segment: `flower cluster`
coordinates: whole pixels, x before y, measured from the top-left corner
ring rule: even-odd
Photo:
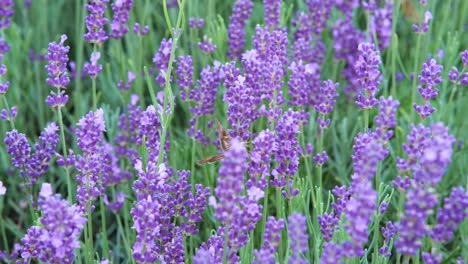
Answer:
[[[107,4],[110,0],[88,0],[88,3],[86,4],[86,8],[89,13],[86,17],[85,21],[86,27],[88,31],[84,35],[84,39],[88,42],[94,44],[100,44],[108,40],[108,36],[106,32],[105,32],[103,27],[108,23],[108,19],[106,18],[104,14],[107,8]]]
[[[5,29],[9,27],[11,22],[11,17],[13,16],[14,12],[14,1],[12,0],[2,0],[0,7],[0,30]]]
[[[374,44],[370,43],[361,43],[358,47],[359,57],[354,66],[355,71],[356,75],[356,81],[359,86],[362,90],[357,97],[356,105],[362,109],[375,108],[378,104],[378,100],[374,97],[378,90],[380,83],[381,79],[381,75],[379,70],[379,66],[381,62],[380,55],[375,49]]]
[[[289,241],[291,241],[291,248],[292,254],[289,258],[289,263],[307,264],[309,262],[304,259],[300,256],[307,252],[309,247],[308,242],[309,239],[307,229],[307,218],[299,213],[294,213],[288,217],[288,231]]]
[[[168,67],[170,56],[172,45],[172,39],[163,39],[162,38],[160,47],[157,53],[155,53],[153,59],[153,63],[155,64],[156,70],[158,74],[156,78],[157,83],[162,87],[165,87],[166,79],[166,73],[168,69]],[[172,81],[172,77],[170,77],[171,79]]]
[[[74,250],[80,247],[79,238],[82,230],[86,222],[86,218],[81,215],[77,205],[71,205],[65,200],[61,199],[59,194],[53,194],[51,185],[45,182],[42,186],[39,199],[39,206],[43,215],[39,221],[41,226],[33,226],[28,229],[27,233],[21,240],[23,245],[21,248],[21,257],[26,261],[38,260],[42,262],[55,264],[64,263],[74,263],[75,254]]]
[[[133,0],[118,0],[111,4],[111,7],[114,13],[112,22],[110,24],[111,31],[109,36],[116,39],[121,38],[128,33],[128,27],[126,24],[129,18],[129,13],[133,5]]]
[[[229,47],[228,56],[232,59],[239,58],[244,47],[245,43],[245,35],[244,28],[246,25],[247,21],[250,16],[252,12],[253,6],[253,2],[250,0],[237,0],[234,4],[232,14],[229,20],[230,21],[228,29],[228,43]]]
[[[66,87],[70,81],[67,71],[68,53],[71,47],[67,46],[64,46],[64,41],[68,39],[66,35],[61,35],[61,41],[58,43],[53,42],[49,44],[47,58],[48,63],[45,67],[48,72],[47,84],[58,89],[57,93],[56,91],[51,91],[50,95],[47,97],[46,102],[50,107],[57,108],[63,107],[68,101],[68,96],[60,89],[66,89]]]
[[[189,91],[189,90],[193,83],[193,64],[192,57],[189,55],[185,56],[179,56],[177,60],[177,68],[176,72],[177,78],[177,83],[181,89],[180,93],[180,97],[184,102],[187,98]]]
[[[278,27],[280,22],[281,0],[263,0],[265,12],[265,23],[266,27],[270,30],[274,30]]]
[[[423,119],[427,118],[431,114],[436,110],[430,104],[429,100],[435,98],[438,94],[438,90],[435,85],[442,83],[441,73],[443,69],[443,66],[437,63],[436,59],[428,59],[424,64],[423,62],[423,67],[419,76],[419,80],[420,84],[418,87],[419,92],[423,98],[425,103],[424,105],[419,105],[415,103],[413,105],[414,108]]]
[[[255,250],[255,256],[256,260],[252,263],[258,264],[265,263],[275,263],[275,254],[279,244],[281,237],[281,231],[284,227],[284,221],[281,219],[276,220],[274,217],[270,216],[267,220],[265,229],[264,238],[264,243],[260,250]]]
[[[100,52],[94,52],[91,54],[90,63],[87,62],[83,67],[83,71],[87,73],[90,77],[90,78],[94,79],[98,76],[101,71],[102,73],[102,65],[98,64],[98,60],[99,60],[101,56]]]

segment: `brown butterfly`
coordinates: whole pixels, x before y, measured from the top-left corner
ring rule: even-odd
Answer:
[[[403,11],[403,15],[408,19],[413,22],[416,23],[419,21],[419,16],[416,8],[412,1],[413,0],[403,0],[401,3],[401,7]]]
[[[230,149],[230,145],[231,137],[228,132],[224,129],[218,120],[216,120],[216,124],[217,128],[218,138],[220,145],[222,153],[218,154],[219,155],[212,156],[202,159],[197,162],[200,165],[205,164],[209,164],[222,160],[224,157],[224,152]]]

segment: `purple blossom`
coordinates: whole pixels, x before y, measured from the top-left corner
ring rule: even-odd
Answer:
[[[356,77],[357,82],[361,89],[362,89],[357,98],[356,105],[362,109],[375,108],[378,104],[378,100],[374,98],[375,94],[377,93],[380,82],[382,77],[379,70],[379,66],[381,62],[379,53],[375,49],[374,44],[370,43],[361,43],[358,47],[359,57],[354,66]]]
[[[204,19],[202,18],[198,18],[198,19],[194,17],[191,17],[189,20],[189,27],[195,29],[201,29],[203,27],[204,23]]]
[[[353,62],[355,55],[354,55],[357,50],[360,43],[365,41],[365,37],[363,33],[356,28],[353,23],[352,19],[348,18],[342,19],[336,21],[335,25],[332,30],[333,39],[334,39],[333,47],[335,51],[335,57],[338,59],[344,59],[349,62]],[[344,3],[349,1],[343,1]]]
[[[289,263],[304,264],[308,263],[307,259],[302,258],[307,252],[309,247],[308,242],[309,239],[307,229],[307,218],[299,213],[294,213],[288,217],[288,234],[292,255],[290,256],[288,261]]]
[[[143,145],[143,141],[145,141],[145,146],[147,150],[149,160],[156,160],[159,155],[160,141],[160,132],[162,126],[157,112],[153,105],[149,105],[145,111],[143,111],[140,117],[137,141],[139,145]]]
[[[9,27],[11,22],[11,17],[13,16],[14,12],[14,1],[12,0],[2,0],[2,2],[0,5],[0,31]]]
[[[254,195],[244,196],[240,193],[243,191],[243,184],[238,184],[244,182],[244,175],[248,168],[247,158],[248,154],[244,144],[235,138],[230,141],[231,148],[225,152],[225,157],[219,170],[218,185],[215,190],[216,197],[210,197],[210,203],[215,209],[215,216],[222,224],[226,228],[227,236],[227,249],[226,255],[229,263],[238,263],[237,251],[247,244],[248,237],[248,233],[254,229],[256,224],[261,218],[261,206],[257,204],[258,200],[263,195]],[[249,189],[248,193],[252,193]]]
[[[437,197],[433,190],[427,189],[414,183],[413,188],[412,188],[407,192],[405,206],[405,213],[401,218],[399,223],[396,224],[396,228],[398,233],[398,236],[395,241],[394,245],[399,254],[408,255],[416,255],[418,251],[422,246],[422,240],[429,231],[429,227],[426,222],[427,217],[433,212],[433,208],[437,203]]]
[[[84,71],[91,77],[89,78],[95,79],[102,71],[102,65],[98,64],[98,60],[99,60],[101,56],[100,52],[94,52],[91,54],[90,63],[85,63],[83,70]]]
[[[132,87],[133,83],[136,78],[136,74],[131,71],[128,71],[127,74],[127,80],[125,84],[125,86],[123,80],[120,80],[118,84],[118,88],[122,90],[128,91]]]
[[[453,188],[449,197],[445,198],[444,202],[444,206],[440,208],[437,214],[437,222],[430,234],[432,239],[439,242],[446,243],[452,240],[455,231],[460,223],[464,221],[468,216],[467,207],[468,209],[468,193],[461,187],[456,187],[458,188]]]
[[[421,252],[422,260],[423,262],[427,264],[440,264],[442,261],[442,254],[432,254],[427,252],[423,252],[422,254]]]
[[[317,153],[313,158],[313,160],[316,164],[316,166],[321,166],[327,162],[328,160],[328,156],[326,152],[327,151],[322,151],[322,153]]]
[[[11,161],[13,166],[19,169],[23,169],[29,158],[31,150],[25,134],[20,133],[15,129],[6,133],[5,137],[4,142],[7,148],[6,151],[11,157]]]
[[[156,78],[157,83],[161,86],[164,87],[166,82],[166,73],[168,69],[168,66],[171,52],[172,44],[172,39],[163,39],[162,38],[160,47],[157,53],[154,54],[153,61],[157,70],[158,74]]]
[[[391,95],[387,100],[383,97],[380,98],[379,110],[379,114],[374,119],[377,126],[376,131],[378,139],[379,138],[385,142],[389,140],[393,136],[393,132],[394,131],[390,130],[396,126],[396,111],[400,104],[398,100],[394,100]]]
[[[260,250],[255,250],[254,255],[255,253],[255,260],[252,262],[255,264],[266,264],[275,263],[275,254],[277,250],[281,237],[281,232],[284,227],[284,221],[281,219],[276,220],[273,216],[269,216],[266,223],[264,237],[264,243]]]
[[[64,46],[64,41],[68,39],[66,35],[62,35],[59,43],[51,42],[50,44],[49,42],[47,58],[48,63],[45,67],[48,72],[47,84],[53,87],[62,89],[66,89],[66,87],[70,81],[67,71],[68,55],[70,48],[69,46]]]
[[[203,243],[197,251],[193,259],[193,264],[203,264],[222,263],[224,254],[224,230],[221,226],[217,231],[217,234],[211,236],[206,243]]]
[[[393,3],[390,1],[385,1],[385,5],[381,8],[376,9],[370,17],[369,31],[375,33],[377,37],[378,41],[379,48],[381,51],[388,47],[390,43],[391,39],[392,29]]]
[[[297,136],[300,132],[300,122],[301,120],[300,113],[289,109],[278,121],[276,128],[277,136],[276,134],[277,149],[275,152],[275,159],[278,163],[278,165],[273,171],[274,180],[271,181],[271,184],[276,187],[281,188],[285,187],[287,182],[286,179],[292,178],[295,173],[297,172],[299,163],[299,155],[300,147],[298,144]]]
[[[56,153],[56,147],[59,140],[58,132],[59,128],[55,123],[50,123],[44,130],[39,137],[39,141],[35,145],[35,152],[31,156],[29,160],[26,165],[27,175],[31,178],[31,183],[35,183],[39,177],[43,176],[45,172],[49,169],[49,165],[52,158]]]
[[[266,27],[270,30],[274,30],[278,27],[280,22],[281,0],[263,0],[264,6],[265,19],[265,23]]]
[[[321,256],[320,257],[320,263],[325,264],[331,264],[342,263],[342,258],[344,257],[344,253],[345,253],[341,247],[333,242],[325,242],[323,245],[323,252]]]
[[[113,15],[113,19],[110,25],[111,30],[110,37],[117,39],[122,37],[128,33],[128,27],[126,24],[129,18],[129,13],[133,5],[133,0],[116,0],[110,5],[114,13]]]
[[[459,72],[457,68],[456,67],[452,67],[452,68],[449,72],[448,76],[450,81],[454,82],[456,83],[458,79],[459,75]]]
[[[301,61],[297,63],[293,61],[289,67],[292,73],[290,77],[288,82],[289,90],[289,94],[291,98],[288,104],[295,106],[301,106],[305,107],[313,105],[315,106],[319,100],[317,100],[320,96],[319,86],[320,82],[319,66],[315,63],[303,64]]]
[[[460,56],[462,61],[462,62],[466,68],[467,66],[468,68],[468,50],[464,50],[463,53],[462,51]]]
[[[252,12],[253,6],[253,2],[250,0],[236,0],[235,4],[234,2],[232,13],[229,19],[228,34],[228,43],[229,47],[228,56],[232,59],[239,58],[244,47],[245,43],[245,34],[244,29],[250,16]]]
[[[50,92],[50,95],[48,95],[45,101],[48,106],[53,108],[56,109],[63,107],[66,105],[69,99],[68,95],[65,94],[65,91],[62,90],[58,93],[57,93],[53,91]]]
[[[267,187],[269,176],[271,175],[270,170],[270,164],[272,159],[272,155],[277,149],[277,143],[275,139],[274,133],[268,130],[263,130],[254,138],[252,142],[254,147],[251,153],[250,158],[249,174],[252,176],[246,184],[246,187],[256,186],[263,190]]]
[[[10,109],[9,113],[7,110],[8,109],[2,109],[0,112],[0,120],[8,120],[6,121],[14,120],[16,118],[17,114],[17,108],[16,106],[12,106]]]
[[[217,46],[213,44],[211,38],[209,39],[205,36],[204,35],[203,41],[198,43],[198,48],[199,46],[200,50],[206,54],[210,54],[212,53],[216,50]]]
[[[88,42],[94,44],[100,44],[107,41],[108,37],[106,33],[103,28],[108,23],[108,19],[106,18],[104,14],[107,8],[107,4],[110,0],[88,0],[88,3],[86,4],[86,8],[89,13],[86,17],[85,20],[87,31],[84,35],[84,39]]]
[[[181,89],[180,94],[182,100],[185,101],[187,98],[189,90],[193,83],[193,70],[194,72],[192,57],[189,55],[185,56],[179,56],[177,62],[177,68],[176,72],[177,78],[177,83]]]
[[[331,213],[325,213],[321,216],[317,216],[317,219],[320,226],[320,230],[325,241],[330,241],[333,237],[334,231],[337,226],[339,222],[339,216],[336,216],[333,212]]]
[[[115,200],[112,202],[110,202],[107,195],[104,195],[104,199],[103,200],[105,205],[112,211],[116,213],[117,212],[123,207],[125,199],[128,196],[123,192],[118,192],[115,196]]]
[[[65,200],[61,199],[59,194],[53,195],[51,184],[44,183],[42,186],[39,199],[39,206],[42,212],[42,216],[40,219],[40,226],[34,226],[28,229],[27,233],[21,240],[23,245],[21,249],[21,257],[26,261],[34,259],[49,263],[73,263],[75,257],[74,250],[80,247],[79,238],[86,220],[80,213],[77,205],[71,205]]]
[[[429,29],[429,25],[430,19],[431,21],[433,17],[431,12],[430,11],[426,11],[424,15],[424,20],[419,27],[417,24],[413,24],[412,29],[417,33],[426,33]]]
[[[332,1],[309,0],[306,1],[310,14],[310,18],[313,30],[313,33],[317,36],[321,34],[324,29],[327,27],[326,23],[330,16],[333,5]]]
[[[5,194],[7,189],[4,185],[2,181],[0,181],[0,196],[6,195]]]
[[[443,69],[443,66],[437,63],[436,59],[429,59],[423,64],[422,69],[419,78],[420,86],[418,86],[418,90],[423,98],[426,100],[432,99],[436,97],[438,93],[438,89],[434,87],[442,82],[441,73]]]
[[[145,25],[142,29],[139,23],[135,23],[133,29],[134,33],[140,36],[146,36],[149,32],[149,26],[147,25]]]

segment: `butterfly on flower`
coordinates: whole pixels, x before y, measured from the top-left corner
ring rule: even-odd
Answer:
[[[200,165],[205,164],[209,164],[222,160],[224,157],[224,152],[230,149],[230,145],[231,137],[229,134],[220,123],[217,119],[216,124],[219,142],[222,153],[202,159],[197,162]]]

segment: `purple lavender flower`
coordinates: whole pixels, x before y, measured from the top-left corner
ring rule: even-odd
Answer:
[[[131,95],[130,103],[127,107],[127,112],[120,115],[118,123],[119,131],[117,135],[114,139],[116,144],[115,149],[117,156],[128,158],[132,163],[136,160],[138,156],[138,152],[136,149],[136,145],[138,141],[139,128],[142,111],[138,104],[139,99],[138,95]]]
[[[45,101],[48,106],[53,108],[55,109],[63,107],[66,105],[69,99],[68,95],[65,94],[65,90],[64,92],[63,90],[58,93],[57,93],[53,91],[50,92],[50,95],[47,96],[46,101]]]
[[[461,85],[468,85],[468,73],[465,72],[461,77],[460,82]]]
[[[423,262],[427,264],[440,264],[442,261],[442,254],[433,254],[428,252],[424,252],[421,254]]]
[[[223,262],[224,248],[224,230],[221,226],[217,231],[217,234],[210,237],[207,242],[202,244],[198,250],[193,258],[193,264],[204,264],[221,263]]]
[[[389,140],[393,136],[393,132],[394,131],[390,130],[396,126],[396,111],[400,104],[398,100],[394,100],[391,95],[387,100],[383,97],[380,98],[379,110],[379,114],[375,118],[375,123],[377,126],[376,131],[377,137],[385,142]]]
[[[326,27],[326,23],[330,16],[333,5],[332,1],[309,0],[306,1],[310,14],[312,27],[313,29],[313,33],[318,36]]]
[[[115,196],[115,200],[112,202],[110,202],[107,195],[104,195],[104,199],[103,200],[105,205],[112,211],[116,213],[117,212],[123,207],[125,199],[128,196],[123,192],[118,192]]]
[[[39,177],[41,177],[49,168],[49,164],[52,158],[56,153],[56,147],[59,140],[58,132],[59,128],[55,123],[50,123],[44,130],[39,137],[39,141],[35,145],[35,153],[32,154],[29,160],[26,165],[26,174],[30,177],[31,183],[35,183]]]
[[[0,30],[5,29],[9,27],[11,22],[11,17],[13,16],[14,12],[14,1],[12,0],[2,0],[1,4],[0,5]]]
[[[464,50],[461,54],[460,56],[463,64],[464,64],[465,67],[468,67],[468,50]]]
[[[245,82],[245,76],[239,76],[233,86],[226,86],[226,92],[224,95],[224,101],[228,103],[229,107],[227,111],[228,118],[228,122],[231,126],[233,128],[230,134],[235,137],[238,137],[242,140],[247,140],[250,136],[250,124],[260,116],[257,108],[260,103],[259,97],[255,97],[254,92]]]
[[[84,39],[90,43],[95,44],[100,44],[107,41],[108,37],[106,33],[103,28],[108,22],[108,18],[105,18],[104,14],[107,8],[107,4],[110,0],[88,0],[88,3],[86,4],[86,8],[89,13],[85,18],[86,24],[85,22],[88,32],[84,34]]]
[[[228,43],[229,47],[228,56],[232,59],[239,58],[244,47],[245,43],[245,34],[244,29],[250,16],[252,12],[253,6],[253,2],[250,0],[237,0],[234,4],[232,13],[229,20],[230,22],[228,28]]]
[[[252,176],[246,184],[246,187],[256,186],[263,190],[267,187],[268,181],[270,174],[270,170],[271,156],[277,149],[277,142],[275,142],[275,138],[274,133],[268,130],[263,130],[256,136],[252,142],[254,147],[251,153],[250,158],[249,174]]]
[[[391,39],[392,29],[392,21],[393,3],[390,1],[385,1],[384,7],[376,9],[370,17],[369,32],[375,32],[376,36],[377,36],[379,48],[381,51],[388,47],[390,43]]]
[[[326,152],[327,151],[322,151],[321,153],[317,153],[313,158],[313,160],[316,164],[316,166],[321,166],[327,162],[328,160],[328,156]]]
[[[7,147],[6,151],[11,157],[13,166],[19,169],[22,169],[28,161],[31,150],[25,134],[19,133],[16,129],[6,133],[5,137],[4,142]]]
[[[437,197],[433,190],[427,189],[422,186],[415,185],[407,193],[405,205],[405,213],[401,218],[400,222],[395,225],[398,233],[398,236],[395,241],[394,245],[399,254],[408,255],[416,255],[422,244],[422,239],[430,230],[426,222],[427,217],[433,212],[432,208],[437,204]]]
[[[325,119],[326,115],[331,113],[336,102],[336,98],[338,97],[338,93],[336,91],[340,83],[334,83],[330,80],[325,80],[320,88],[320,92],[317,97],[317,103],[313,105],[315,109],[321,116],[317,118],[317,122],[319,125],[318,129],[319,133],[320,133],[330,125],[330,119]]]
[[[104,114],[103,109],[99,109],[94,112],[89,112],[85,117],[81,118],[77,124],[76,134],[77,136],[77,144],[83,152],[83,155],[76,157],[75,166],[79,173],[77,177],[78,186],[77,191],[77,200],[83,211],[90,205],[93,210],[92,202],[103,193],[102,178],[104,158],[102,146],[104,138],[102,133],[105,131]]]
[[[308,243],[309,239],[307,229],[307,218],[299,213],[294,213],[288,217],[288,234],[292,255],[290,256],[288,261],[289,263],[304,264],[309,263],[304,259],[301,256],[305,255],[309,248]]]
[[[434,87],[442,82],[441,73],[443,69],[443,66],[437,63],[436,59],[429,59],[423,64],[422,69],[419,78],[420,86],[418,86],[418,90],[421,94],[424,99],[427,100],[432,99],[436,97],[439,91]]]
[[[284,227],[284,222],[282,219],[276,220],[273,216],[269,216],[266,223],[264,237],[264,243],[260,250],[255,250],[255,260],[252,262],[255,264],[264,264],[275,263],[275,254],[279,244],[281,237],[281,231]]]
[[[254,229],[256,224],[261,219],[261,207],[257,202],[261,195],[255,194],[249,191],[247,192],[253,195],[246,196],[242,196],[243,186],[239,183],[244,181],[244,175],[247,170],[248,166],[247,160],[248,154],[243,143],[236,138],[230,141],[231,148],[225,152],[225,157],[219,170],[218,185],[215,190],[216,197],[210,198],[210,203],[216,210],[215,217],[226,227],[228,252],[226,254],[229,263],[238,263],[237,251],[247,244],[248,237],[248,233]]]
[[[321,216],[317,216],[317,219],[320,226],[320,230],[325,241],[330,241],[333,237],[334,231],[339,222],[339,217],[337,217],[333,212],[331,213],[325,213]]]
[[[135,23],[133,29],[134,33],[140,36],[146,36],[149,32],[149,26],[147,25],[145,25],[142,29],[139,23]]]
[[[416,25],[418,24],[413,24],[412,29],[417,33],[426,33],[429,29],[429,25],[430,19],[431,21],[433,17],[431,12],[430,11],[426,11],[425,13],[425,17],[423,22],[422,22],[420,26]]]
[[[459,75],[459,72],[457,68],[456,67],[452,67],[452,68],[449,72],[448,76],[450,81],[454,82],[456,83],[458,79]]]
[[[195,29],[201,29],[203,27],[204,23],[204,19],[202,18],[198,18],[198,19],[194,17],[191,17],[189,20],[189,27]]]
[[[166,82],[166,73],[168,69],[168,67],[170,56],[172,45],[172,39],[163,39],[162,38],[160,47],[157,53],[154,54],[153,61],[157,70],[158,74],[156,78],[157,83],[161,86],[164,87]]]
[[[176,72],[177,78],[177,84],[182,88],[180,92],[180,93],[181,98],[184,102],[187,98],[189,90],[192,85],[193,81],[193,66],[192,57],[189,55],[185,56],[179,56],[177,62],[177,68]]]
[[[356,105],[362,109],[375,108],[378,104],[378,100],[374,98],[374,97],[378,90],[378,86],[380,85],[381,77],[382,77],[379,70],[379,65],[381,61],[379,53],[375,49],[374,44],[370,43],[361,43],[358,47],[359,57],[354,66],[357,82],[362,89],[357,98]]]
[[[216,50],[217,46],[213,44],[211,39],[209,39],[205,36],[204,35],[203,41],[198,43],[198,48],[199,46],[200,50],[206,54],[210,54],[214,52]]]
[[[334,39],[333,47],[335,51],[335,57],[338,59],[345,59],[349,62],[353,62],[353,55],[358,49],[359,43],[364,42],[365,38],[364,34],[357,29],[354,25],[351,19],[347,18],[336,21],[336,23],[332,30],[332,34]],[[347,2],[346,0],[342,2]]]
[[[36,259],[48,263],[73,263],[75,257],[74,250],[80,247],[79,238],[86,220],[80,213],[77,205],[71,205],[65,200],[61,199],[59,194],[53,195],[51,184],[44,183],[42,186],[39,199],[39,205],[43,215],[40,219],[40,226],[34,226],[28,229],[27,233],[21,240],[23,245],[21,249],[21,257],[26,261],[30,261]]]
[[[129,91],[132,86],[135,79],[136,79],[136,75],[132,71],[128,71],[127,74],[127,80],[125,84],[125,86],[123,80],[120,80],[118,83],[118,88],[122,90]]]
[[[62,35],[59,43],[53,42],[49,43],[47,58],[48,63],[45,67],[48,72],[47,84],[53,87],[62,89],[66,89],[66,87],[70,81],[67,71],[68,55],[70,48],[69,46],[64,46],[64,41],[68,39],[66,35]]]
[[[297,135],[300,133],[300,127],[299,122],[301,121],[300,113],[289,109],[278,121],[276,128],[277,134],[276,141],[278,146],[275,155],[275,159],[278,163],[278,165],[273,171],[274,180],[271,181],[271,184],[276,187],[281,188],[285,187],[287,182],[286,180],[292,177],[298,171],[299,159],[298,154],[300,150],[298,143]]]
[[[283,1],[279,0],[263,0],[264,5],[265,17],[265,23],[266,27],[270,30],[274,30],[275,29],[279,26],[280,20],[281,2]]]
[[[95,79],[100,72],[102,72],[102,65],[98,64],[98,60],[99,60],[101,55],[100,52],[94,52],[91,54],[90,63],[86,63],[83,68],[83,72],[84,71],[91,77],[89,78]]]
[[[333,242],[325,242],[323,245],[323,252],[321,256],[320,257],[320,263],[325,264],[331,264],[342,263],[342,258],[344,257],[344,253],[345,253],[341,247]]]
[[[466,209],[468,208],[468,193],[461,186],[456,188],[452,189],[451,193],[449,197],[445,198],[443,208],[439,209],[437,216],[437,222],[430,234],[432,239],[439,242],[445,243],[451,241],[453,237],[454,232],[458,226],[464,219],[468,217],[468,213]]]
[[[303,64],[301,61],[297,63],[293,61],[289,67],[292,73],[290,77],[288,82],[289,90],[289,94],[291,98],[288,104],[295,106],[302,106],[304,107],[316,104],[320,95],[319,86],[320,79],[319,78],[319,67],[316,63]]]
[[[122,37],[128,33],[128,27],[126,24],[129,18],[129,13],[133,5],[133,0],[117,0],[110,5],[114,13],[113,15],[113,19],[110,25],[111,30],[110,37],[117,39]]]

